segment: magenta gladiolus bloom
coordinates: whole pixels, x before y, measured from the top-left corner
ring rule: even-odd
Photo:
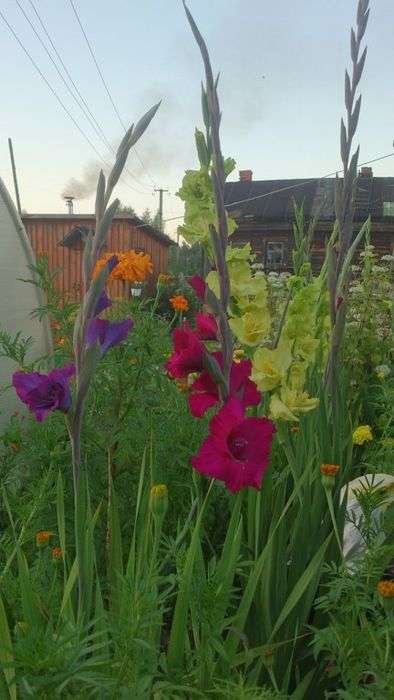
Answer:
[[[107,294],[105,290],[103,290],[96,305],[95,312],[94,310],[94,314],[95,318],[97,316],[103,311],[113,305]]]
[[[241,401],[243,407],[254,406],[259,404],[261,400],[261,394],[258,390],[254,382],[250,380],[252,365],[250,360],[243,360],[238,363],[233,363],[230,372],[230,396],[237,398]],[[203,416],[207,410],[219,402],[219,392],[216,384],[207,370],[204,370],[191,386],[191,392],[189,396],[189,404],[190,410],[193,416],[199,418]],[[212,353],[222,369],[223,362],[221,353]]]
[[[202,344],[190,327],[186,321],[182,327],[174,330],[173,337],[174,351],[167,362],[165,363],[165,367],[172,378],[182,378],[186,377],[193,372],[199,372],[203,370],[204,349]]]
[[[217,336],[218,328],[216,320],[214,316],[210,314],[204,314],[199,311],[196,315],[196,333],[199,339],[206,341],[213,340],[217,340]]]
[[[266,418],[259,418],[245,417],[243,405],[238,399],[230,398],[217,414],[210,421],[210,434],[203,443],[198,454],[192,458],[193,467],[202,474],[223,481],[228,489],[233,492],[237,492],[242,488],[249,486],[260,489],[263,477],[268,466],[272,440],[275,428],[272,422]]]
[[[22,402],[26,404],[34,415],[38,422],[42,422],[51,411],[58,410],[66,412],[70,410],[72,401],[69,385],[70,378],[75,374],[75,366],[71,364],[62,368],[53,370],[48,374],[43,374],[36,372],[24,372],[18,371],[13,374],[12,382],[18,396]]]
[[[206,281],[200,276],[196,275],[187,279],[188,284],[191,286],[200,300],[204,301],[206,289]]]
[[[88,345],[94,345],[97,341],[100,346],[102,354],[103,354],[113,347],[125,340],[133,325],[133,321],[129,319],[118,322],[113,322],[106,320],[94,318],[89,322],[86,333],[86,338]]]

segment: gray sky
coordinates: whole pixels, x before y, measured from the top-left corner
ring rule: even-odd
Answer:
[[[236,158],[238,169],[252,168],[255,179],[320,176],[339,167],[339,119],[343,112],[344,67],[349,65],[349,33],[355,17],[357,0],[188,0],[190,8],[210,48],[214,69],[221,72],[220,95],[223,114],[222,133],[223,152]],[[74,0],[107,82],[124,121],[129,124],[160,99],[164,99],[154,123],[137,148],[145,169],[133,153],[127,167],[138,183],[128,173],[116,192],[123,202],[132,205],[139,212],[157,207],[158,196],[152,194],[153,182],[171,191],[165,198],[165,219],[182,214],[182,203],[175,196],[185,169],[196,166],[193,133],[196,125],[201,126],[200,103],[201,60],[184,15],[180,0]],[[13,138],[23,207],[30,212],[65,212],[61,194],[70,178],[81,178],[86,170],[95,177],[98,159],[46,86],[0,18],[2,57],[0,68],[2,103],[0,113],[0,174],[13,194],[8,152],[7,136]],[[371,0],[371,15],[366,37],[369,50],[362,86],[363,101],[358,134],[362,162],[393,151],[394,127],[393,69],[394,65],[394,6],[392,0]],[[117,145],[123,131],[99,78],[68,0],[32,0],[80,91],[112,145]],[[77,121],[106,160],[112,157],[70,96],[14,0],[1,0],[0,9]],[[394,157],[373,165],[375,175],[394,175]],[[74,210],[83,213],[92,211],[93,196],[76,202]],[[18,0],[37,27],[42,32],[29,0]],[[174,233],[177,221],[166,228]]]

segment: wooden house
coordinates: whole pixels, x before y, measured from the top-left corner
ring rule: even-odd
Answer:
[[[319,269],[324,260],[326,243],[332,231],[335,219],[334,202],[335,178],[272,180],[254,181],[250,170],[240,171],[240,181],[226,183],[225,196],[226,209],[236,221],[238,226],[236,231],[232,236],[233,243],[240,245],[250,242],[258,262],[262,263],[267,270],[292,271],[292,251],[294,247],[293,225],[294,219],[294,202],[303,206],[306,222],[317,217],[312,253],[312,263],[315,270]],[[394,253],[394,177],[374,177],[370,167],[362,167],[359,174],[355,201],[354,232],[356,234],[365,220],[371,215],[371,242],[375,247],[379,255]]]
[[[36,256],[47,255],[50,271],[60,267],[61,272],[55,281],[59,290],[71,298],[79,298],[81,292],[83,239],[87,232],[94,229],[95,223],[94,215],[71,214],[27,214],[22,217],[25,228]],[[133,249],[150,255],[153,265],[153,274],[149,281],[152,285],[158,274],[167,272],[169,247],[173,242],[169,237],[136,217],[128,214],[120,214],[114,217],[108,236],[108,243],[105,250],[109,252],[120,252]],[[114,282],[111,289],[113,295],[119,297],[126,295],[129,291],[123,282]]]

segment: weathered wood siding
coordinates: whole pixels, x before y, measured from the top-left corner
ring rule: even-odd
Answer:
[[[263,223],[255,221],[241,221],[231,238],[232,243],[241,246],[250,242],[252,250],[256,256],[256,261],[266,264],[266,246],[268,242],[284,243],[284,253],[283,266],[274,268],[279,271],[292,271],[292,251],[294,247],[294,237],[291,223]],[[371,231],[371,242],[375,247],[375,251],[379,257],[386,254],[393,254],[394,248],[394,224],[390,222],[372,222]],[[319,271],[324,261],[327,242],[332,232],[333,224],[329,223],[319,223],[316,228],[312,248],[312,264],[314,271]],[[362,224],[361,222],[354,222],[354,235],[358,232]],[[363,243],[359,250],[363,248]]]
[[[45,217],[40,218],[25,216],[24,222],[27,233],[36,256],[47,255],[50,271],[61,267],[61,272],[56,280],[57,288],[64,294],[72,298],[78,298],[81,290],[82,274],[82,244],[71,247],[59,245],[66,235],[76,228],[94,228],[94,219],[79,219],[75,216],[65,217],[61,219]],[[106,250],[110,252],[120,252],[132,249],[146,253],[151,256],[153,267],[152,283],[159,273],[167,271],[168,259],[168,244],[139,228],[126,219],[115,219],[112,223],[108,238],[108,244]],[[128,292],[125,284],[121,282],[114,282],[111,290],[114,296],[123,296]]]

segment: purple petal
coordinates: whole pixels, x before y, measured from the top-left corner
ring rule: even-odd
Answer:
[[[98,342],[103,354],[112,347],[116,346],[126,338],[133,325],[133,321],[129,319],[118,322],[111,322],[107,320],[99,319],[92,319],[88,325],[86,334],[86,338],[88,345],[93,345]]]
[[[94,317],[98,316],[101,312],[108,308],[112,305],[112,303],[107,294],[105,290],[103,290],[98,301],[94,312]]]
[[[44,376],[37,372],[30,373],[18,371],[13,374],[12,381],[14,387],[19,398],[25,403],[27,402],[29,393],[33,390],[38,388],[41,384]]]
[[[108,269],[110,274],[115,267],[116,267],[119,261],[117,256],[115,255],[114,255],[108,260],[107,265]]]

